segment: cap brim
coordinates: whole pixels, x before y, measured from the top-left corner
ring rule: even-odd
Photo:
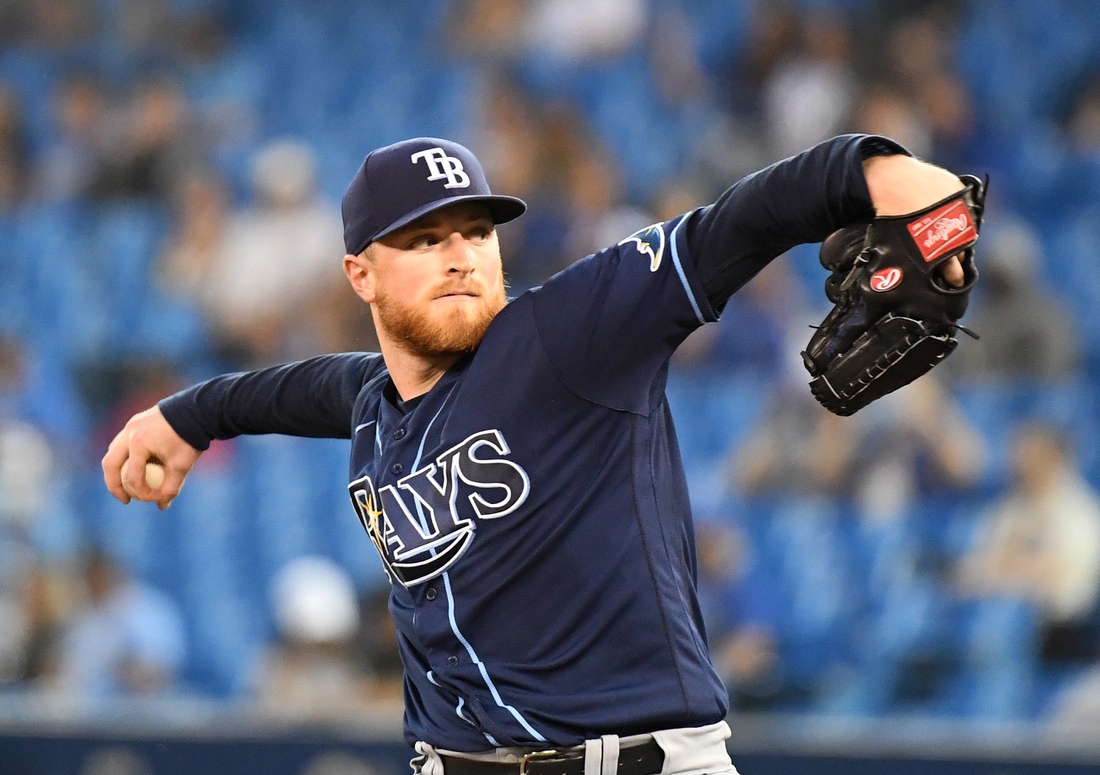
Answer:
[[[461,196],[445,197],[417,208],[391,224],[373,237],[371,243],[436,210],[461,202],[479,202],[486,206],[495,224],[505,223],[517,218],[527,210],[527,204],[519,198],[502,195],[459,195]]]

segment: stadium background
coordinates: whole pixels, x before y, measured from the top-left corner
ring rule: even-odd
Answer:
[[[691,340],[675,362],[669,385],[699,520],[717,546],[729,538],[759,594],[736,591],[730,605],[771,637],[774,681],[736,693],[733,748],[744,771],[1076,771],[1100,764],[1096,708],[1074,727],[1062,707],[1100,662],[1100,613],[1082,619],[1071,655],[1047,660],[1040,615],[1022,596],[960,602],[949,581],[987,514],[1012,484],[1012,434],[1022,422],[1049,422],[1068,436],[1075,466],[1092,487],[1100,486],[1100,1],[995,0],[943,2],[664,0],[433,0],[391,3],[379,0],[11,0],[0,4],[0,625],[0,773],[401,772],[393,695],[382,685],[368,689],[371,711],[311,716],[257,700],[257,666],[280,633],[271,584],[291,559],[322,555],[346,572],[362,602],[365,627],[384,576],[346,501],[344,443],[261,437],[220,444],[206,456],[169,512],[115,503],[103,489],[97,460],[124,418],[166,392],[212,374],[335,349],[370,349],[369,322],[340,281],[335,203],[368,149],[415,134],[449,136],[482,156],[497,190],[527,197],[533,212],[501,233],[514,292],[635,228],[708,201],[743,174],[842,130],[886,132],[954,171],[988,173],[992,180],[986,233],[1007,297],[977,297],[975,329],[995,348],[1000,327],[1035,319],[1013,345],[1020,358],[993,362],[965,340],[933,396],[948,433],[964,427],[980,462],[930,477],[924,449],[899,461],[905,471],[867,487],[751,487],[730,471],[748,466],[758,428],[804,416],[804,384],[791,362],[824,302],[814,246],[795,249],[736,298],[712,334]],[[181,659],[168,689],[136,697],[61,687],[17,661],[32,581],[51,589],[50,632],[62,632],[83,604],[80,568],[93,549],[166,597],[182,616]],[[920,435],[898,418],[914,406],[900,401],[875,415],[859,443],[893,444]],[[221,276],[216,233],[255,249]],[[278,222],[298,224],[321,244],[270,233]],[[304,267],[295,250],[328,257]],[[238,298],[211,292],[220,278]]]

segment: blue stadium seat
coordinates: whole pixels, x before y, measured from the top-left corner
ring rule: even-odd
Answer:
[[[780,576],[787,604],[786,617],[780,624],[784,659],[798,682],[813,682],[832,666],[849,657],[847,636],[857,608],[846,549],[838,538],[838,522],[841,517],[836,505],[828,501],[800,498],[778,501],[773,511],[761,547],[765,555],[779,558],[779,566],[773,570]]]
[[[141,299],[153,283],[152,269],[167,231],[167,213],[160,207],[142,202],[127,202],[101,206],[95,211],[90,226],[88,259],[93,263],[100,290],[111,305],[112,313],[120,319],[122,333],[132,321],[129,311],[135,308],[134,300]]]
[[[951,699],[955,710],[968,717],[989,720],[1022,720],[1030,717],[1033,712],[1038,642],[1038,614],[1033,604],[1014,598],[986,598],[961,607],[958,629],[963,638],[964,662]]]
[[[189,477],[185,488],[172,507],[178,526],[177,536],[180,567],[178,596],[187,617],[190,655],[185,673],[190,685],[197,691],[224,696],[236,694],[244,690],[250,661],[268,636],[265,607],[257,607],[255,599],[249,596],[239,548],[244,542],[240,537],[246,530],[247,506],[239,484],[239,468],[233,465],[215,470],[203,469],[201,463]]]
[[[294,558],[323,551],[317,531],[317,514],[324,506],[324,494],[318,483],[323,475],[316,468],[313,446],[317,440],[268,435],[242,437],[237,441],[243,470],[240,486],[246,494],[248,506],[241,516],[242,524],[234,549],[241,572],[243,593],[262,613],[265,622],[270,622],[268,591],[271,580],[281,567]]]
[[[695,508],[704,510],[714,507],[725,495],[723,468],[726,456],[749,432],[764,408],[766,389],[756,375],[749,373],[733,373],[722,370],[675,370],[670,371],[666,392],[672,414]]]

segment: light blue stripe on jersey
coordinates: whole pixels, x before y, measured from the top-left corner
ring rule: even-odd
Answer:
[[[688,219],[688,215],[684,215],[676,226],[669,237],[670,251],[673,264],[683,286],[693,310],[700,324],[705,324],[707,321],[700,308],[689,283],[680,259],[677,247],[677,237],[678,233]]]
[[[426,428],[419,445],[412,468],[414,472],[419,470],[421,460],[427,436],[435,422],[447,404],[447,400],[443,400],[439,409],[433,417]],[[424,535],[428,535],[429,529],[425,517],[422,504],[419,499],[414,499],[414,502]],[[435,550],[431,548],[430,553],[432,557],[436,556]]]
[[[444,581],[448,599],[448,617],[453,632],[465,648],[471,659],[478,668],[497,705],[505,709],[536,739],[541,742],[546,742],[546,738],[536,731],[513,706],[504,703],[484,664],[477,655],[472,646],[458,628],[455,614],[454,601],[448,574],[444,573],[442,577]],[[450,396],[442,402],[440,408],[429,423],[421,439],[413,465],[413,471],[419,470],[420,464],[427,435],[435,421],[446,406]],[[417,513],[426,534],[428,529],[421,502],[416,500]],[[461,711],[465,701],[460,697],[456,712],[459,717],[467,720]],[[487,732],[483,733],[492,746],[499,746],[498,742]],[[429,673],[429,682],[438,685]],[[435,557],[435,551],[431,549],[431,555]]]
[[[442,575],[448,597],[448,614],[453,632],[466,649],[471,659],[478,668],[497,705],[505,709],[537,740],[541,742],[546,742],[546,738],[534,729],[513,706],[504,703],[484,664],[477,655],[473,648],[459,630],[455,616],[454,599],[452,592],[448,572]]]
[[[458,704],[455,710],[457,716],[466,723],[472,726],[475,726],[474,722],[467,718],[463,712],[463,708],[465,703],[464,698],[460,697]],[[429,670],[426,674],[427,679],[434,685],[441,688],[440,684],[436,681],[432,671]],[[483,735],[487,738],[492,745],[499,746],[499,743],[488,733],[483,731]]]

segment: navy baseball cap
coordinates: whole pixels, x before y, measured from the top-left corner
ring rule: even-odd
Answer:
[[[526,211],[526,203],[518,198],[492,194],[481,166],[471,151],[459,144],[443,139],[422,137],[403,141],[374,150],[367,157],[347,188],[342,201],[345,247],[348,254],[357,255],[372,242],[432,211],[462,201],[477,201],[486,205],[495,224],[514,220]]]

